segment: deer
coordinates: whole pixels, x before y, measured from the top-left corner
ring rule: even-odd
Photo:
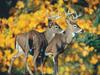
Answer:
[[[72,13],[68,13],[70,12],[66,13],[65,11],[66,16],[68,16],[68,17],[68,19],[66,19],[67,25],[68,25],[66,30],[61,34],[56,34],[54,38],[50,41],[45,51],[45,56],[53,56],[54,70],[54,75],[58,75],[58,56],[65,51],[72,41],[75,36],[75,34],[82,33],[83,31],[77,24],[75,20],[81,16],[83,14],[79,13],[81,14],[74,13],[76,14]],[[71,17],[69,17],[69,16],[73,16]]]
[[[40,53],[40,52],[44,52],[48,44],[52,39],[55,35],[57,33],[62,33],[63,31],[61,27],[49,17],[48,21],[49,20],[48,26],[45,32],[40,33],[40,32],[33,30],[30,31],[25,33],[21,33],[16,36],[15,41],[16,50],[17,48],[18,52],[12,57],[11,62],[11,63],[8,69],[8,74],[12,73],[11,72],[12,66],[16,58],[17,58],[21,55],[24,54],[25,58],[24,59],[25,65],[30,75],[34,75],[33,74],[28,65],[27,60],[29,52],[32,51],[33,53],[33,58],[34,70],[37,71],[36,61]]]

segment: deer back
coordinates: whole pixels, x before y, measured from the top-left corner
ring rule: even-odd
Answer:
[[[17,50],[19,46],[22,50],[18,50],[18,51],[22,51],[23,49],[24,52],[28,50],[29,49],[28,42],[28,34],[26,33],[21,33],[17,35],[15,39],[15,45]]]

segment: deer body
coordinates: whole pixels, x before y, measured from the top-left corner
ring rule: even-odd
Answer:
[[[26,61],[26,60],[28,56],[28,52],[32,50],[33,50],[33,55],[34,53],[33,58],[34,69],[37,70],[36,64],[36,60],[39,55],[42,49],[42,53],[44,53],[44,51],[46,48],[48,44],[49,41],[50,43],[50,40],[54,37],[56,33],[61,33],[63,30],[56,24],[51,22],[50,24],[50,28],[49,26],[46,31],[42,33],[40,33],[34,30],[30,31],[29,32],[20,34],[16,36],[16,48],[18,51],[19,52],[15,55],[13,57],[11,61],[11,65],[9,66],[8,73],[11,73],[12,63],[13,65],[14,60],[22,54],[24,54],[25,58],[25,62],[26,64],[25,64],[28,71],[29,71],[30,75],[33,75],[31,71],[28,66],[28,63]]]
[[[47,45],[46,44],[47,42],[43,33],[39,33],[39,32],[33,30],[27,33],[20,34],[16,36],[16,41],[21,47],[22,48],[24,53],[28,53],[29,50],[32,50],[32,49],[35,50],[35,48],[41,47],[41,48]],[[34,46],[31,46],[29,45],[29,40],[32,42],[31,44]],[[42,47],[41,47],[42,44]],[[44,42],[46,42],[44,43]],[[42,39],[42,40],[41,39]],[[44,45],[45,44],[45,45]]]
[[[64,49],[65,49],[66,44],[70,44],[73,38],[73,35],[71,31],[67,29],[63,34],[56,34],[54,38],[52,39],[47,47],[45,52],[48,53],[49,52],[54,53],[54,49],[56,49],[60,52],[60,50]],[[51,51],[50,49],[51,47]],[[59,49],[59,50],[58,50],[58,49]]]
[[[45,51],[45,55],[49,56],[47,55],[53,55],[54,69],[54,75],[58,75],[58,57],[60,53],[64,52],[64,51],[71,42],[72,41],[74,36],[75,36],[76,33],[78,33],[82,32],[82,30],[77,24],[72,22],[71,20],[67,20],[68,26],[68,27],[65,31],[64,33],[60,34],[56,34],[54,38],[50,41]]]

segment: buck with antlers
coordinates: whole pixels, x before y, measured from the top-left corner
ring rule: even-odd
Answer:
[[[59,53],[60,55],[63,51],[64,53],[64,51],[67,47],[72,41],[74,36],[76,35],[74,34],[81,33],[83,31],[76,23],[74,20],[81,16],[80,13],[78,16],[76,13],[76,16],[74,16],[73,15],[73,13],[67,13],[69,14],[66,13],[67,16],[72,16],[71,15],[74,17],[72,17],[72,19],[69,17],[70,18],[66,19],[67,25],[68,25],[66,30],[61,34],[56,34],[55,36],[50,42],[47,47],[45,51],[45,55],[48,56],[49,55],[53,55],[54,69],[54,75],[58,75],[58,59]]]
[[[18,50],[17,54],[12,57],[10,66],[9,67],[8,72],[10,75],[11,71],[11,70],[14,60],[20,56],[22,54],[24,54],[25,58],[25,63],[27,64],[25,64],[27,69],[30,74],[31,75],[33,75],[32,71],[30,69],[26,60],[27,60],[28,55],[29,51],[33,51],[33,55],[34,53],[33,57],[33,61],[35,72],[37,70],[36,61],[37,57],[39,56],[40,52],[43,52],[44,54],[43,50],[44,52],[48,44],[55,35],[57,33],[61,33],[63,31],[60,27],[60,26],[55,23],[54,21],[50,20],[50,19],[49,17],[49,22],[48,27],[46,31],[42,33],[40,33],[34,30],[32,30],[26,33],[22,33],[16,36],[16,41],[15,39],[16,45],[16,49]]]

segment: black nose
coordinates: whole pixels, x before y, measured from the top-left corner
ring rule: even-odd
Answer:
[[[81,33],[84,33],[84,30],[81,30]]]

